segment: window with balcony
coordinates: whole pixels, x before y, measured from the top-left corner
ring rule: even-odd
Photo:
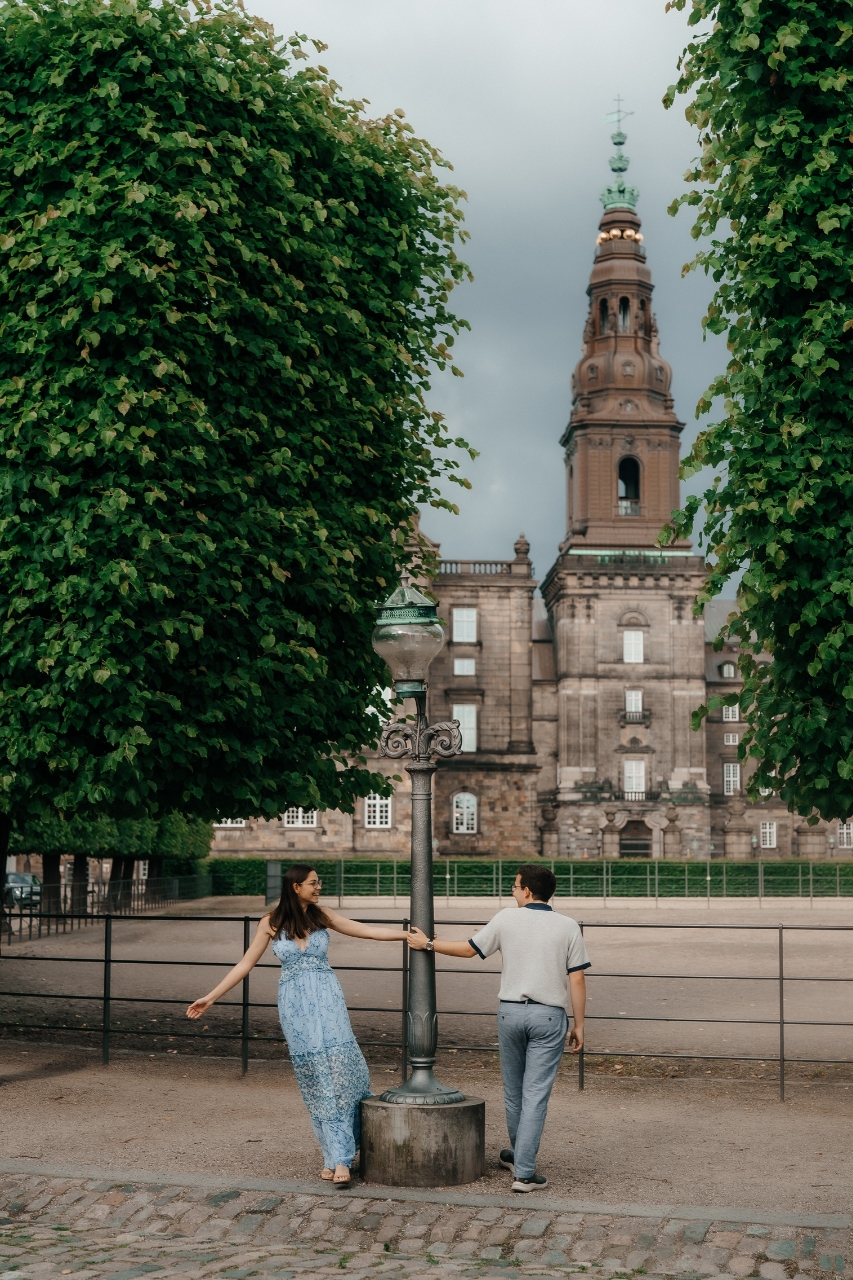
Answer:
[[[454,642],[461,643],[477,643],[477,610],[473,608],[452,608],[452,637]]]
[[[635,630],[624,630],[623,635],[623,662],[628,663],[644,663],[644,632]]]
[[[454,704],[452,710],[452,717],[459,722],[462,738],[462,752],[477,752],[477,706],[472,704]]]
[[[365,798],[364,807],[364,827],[376,829],[392,827],[392,802],[390,797],[381,797],[372,793]]]
[[[760,825],[760,845],[761,849],[775,849],[777,846],[777,823],[774,821],[762,821]]]
[[[467,792],[460,792],[453,799],[453,834],[477,834],[477,796]]]
[[[837,837],[839,849],[853,849],[853,823],[846,823],[838,822],[838,835]]]
[[[722,709],[722,720],[725,722],[739,722],[739,706],[730,706],[724,705]]]
[[[623,779],[624,799],[629,800],[644,800],[646,792],[645,765],[645,760],[624,761],[623,772]]]
[[[618,492],[618,512],[620,516],[633,516],[640,515],[640,469],[638,461],[632,457],[625,457],[619,461],[617,486]]]
[[[639,723],[643,721],[643,692],[640,690],[625,690],[625,721],[628,723]]]
[[[472,658],[456,658],[454,661],[454,676],[466,676],[473,677],[476,673],[476,660]]]
[[[728,796],[736,795],[740,790],[740,765],[735,763],[724,763],[723,772],[724,794]]]
[[[292,807],[287,809],[283,815],[283,825],[288,828],[316,828],[317,824],[317,811],[313,809],[305,809],[298,807]]]
[[[728,732],[724,734],[724,745],[731,746],[739,745],[739,734],[737,733]]]

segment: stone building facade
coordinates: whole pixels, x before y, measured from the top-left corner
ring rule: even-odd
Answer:
[[[747,805],[742,792],[749,771],[736,754],[742,727],[735,707],[715,711],[693,732],[690,715],[711,696],[739,689],[736,645],[715,653],[712,644],[734,602],[716,601],[697,619],[692,606],[706,575],[704,560],[684,541],[660,550],[655,540],[679,502],[679,422],[671,395],[671,370],[661,352],[635,190],[624,182],[623,133],[615,133],[614,180],[605,192],[588,293],[590,302],[581,355],[572,379],[572,416],[561,440],[566,464],[567,532],[538,595],[526,539],[520,535],[511,560],[442,560],[434,588],[448,641],[431,668],[428,713],[432,720],[458,719],[463,731],[463,754],[440,764],[435,778],[434,835],[437,853],[457,857],[555,858],[621,857],[688,858],[822,857],[853,852],[853,827],[832,823],[810,828],[773,799]],[[410,833],[409,787],[399,763],[375,758],[372,767],[404,778],[391,801],[364,800],[353,814],[288,812],[279,823],[253,822],[216,829],[214,854],[280,857],[408,856]]]

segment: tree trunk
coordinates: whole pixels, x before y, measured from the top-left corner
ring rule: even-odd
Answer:
[[[75,853],[74,857],[72,878],[71,909],[74,914],[86,914],[87,908],[88,886],[89,873],[88,868],[88,854]]]
[[[42,879],[41,914],[57,915],[61,912],[61,892],[60,855],[56,853],[43,853],[42,858],[43,871]]]
[[[146,886],[146,901],[149,906],[161,900],[162,896],[163,858],[159,855],[149,856],[148,863],[148,878]]]
[[[114,912],[120,912],[125,910],[129,907],[131,899],[131,888],[135,859],[131,857],[113,857],[110,880],[109,909]]]

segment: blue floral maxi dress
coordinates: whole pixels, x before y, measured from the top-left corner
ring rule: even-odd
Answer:
[[[279,1020],[288,1046],[296,1078],[327,1168],[351,1165],[360,1142],[360,1101],[371,1094],[368,1068],[352,1032],[343,992],[327,958],[329,934],[325,928],[311,932],[304,952],[292,939],[282,936],[274,940],[271,948],[283,966],[278,993]]]

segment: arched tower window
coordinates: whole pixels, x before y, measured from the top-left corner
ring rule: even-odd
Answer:
[[[640,515],[640,469],[638,461],[632,457],[625,457],[620,460],[618,470],[618,511],[620,516]]]
[[[628,297],[622,296],[619,301],[619,333],[630,333],[630,301]]]
[[[605,334],[608,332],[608,303],[606,298],[601,298],[599,306],[599,334]]]

